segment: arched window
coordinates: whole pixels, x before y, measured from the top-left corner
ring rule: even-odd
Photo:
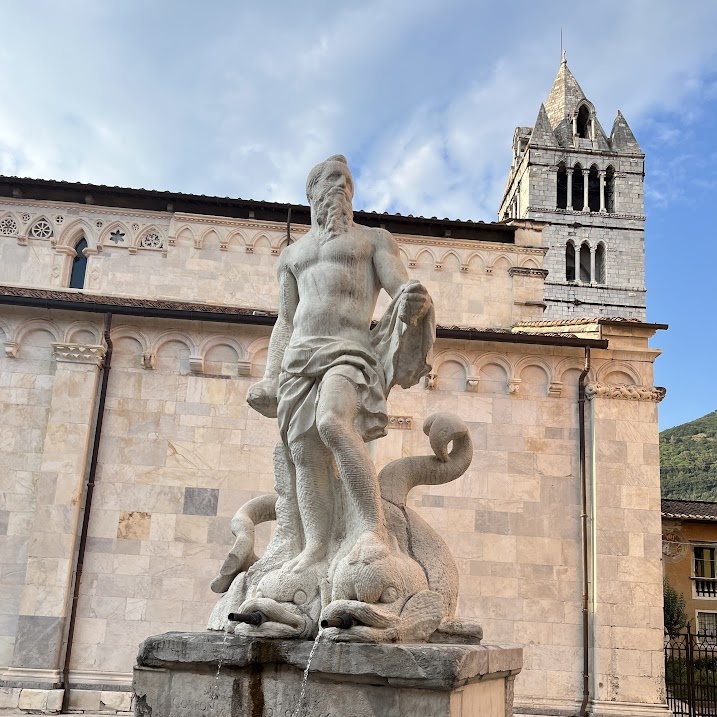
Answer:
[[[556,205],[558,209],[566,209],[568,200],[567,195],[567,173],[565,164],[561,162],[558,167],[557,176],[557,194]]]
[[[580,253],[579,257],[580,265],[580,281],[588,283],[591,281],[591,255],[590,248],[587,243],[583,243],[580,248]]]
[[[609,166],[606,171],[605,178],[605,184],[604,188],[605,196],[605,210],[609,213],[615,213],[615,191],[614,170],[612,166]]]
[[[69,287],[80,289],[84,287],[87,259],[83,252],[87,247],[87,241],[82,237],[75,246],[75,257],[73,258],[72,265]]]
[[[588,205],[591,212],[598,212],[600,209],[600,195],[599,176],[597,168],[594,164],[590,169],[588,177]]]
[[[576,256],[575,247],[571,241],[566,244],[566,281],[575,281],[576,277]]]
[[[574,210],[581,211],[584,205],[584,181],[582,167],[578,162],[573,169],[572,184],[572,190],[571,205]]]
[[[598,284],[606,284],[605,251],[605,245],[601,243],[596,247],[595,258],[595,271],[596,275],[595,280]]]
[[[576,133],[579,138],[589,138],[590,118],[590,113],[588,108],[586,105],[582,105],[578,112],[576,124]]]

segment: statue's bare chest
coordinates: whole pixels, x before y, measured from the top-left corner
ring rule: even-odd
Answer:
[[[322,240],[308,236],[301,240],[299,244],[294,245],[290,265],[295,276],[299,279],[306,273],[312,274],[317,271],[339,271],[343,268],[352,271],[365,271],[371,267],[374,249],[373,244],[368,238],[357,232],[347,234],[327,240]]]

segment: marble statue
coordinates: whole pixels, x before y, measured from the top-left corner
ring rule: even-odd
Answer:
[[[276,493],[255,498],[238,510],[231,523],[236,540],[211,588],[222,594],[209,621],[209,629],[233,628],[236,634],[283,638],[313,638],[321,623],[329,640],[375,642],[458,641],[477,642],[480,638],[480,626],[455,618],[459,578],[452,556],[440,536],[405,503],[408,493],[415,485],[438,485],[454,480],[466,471],[473,455],[468,427],[453,414],[430,415],[423,426],[434,455],[401,458],[377,473],[366,444],[385,435],[388,421],[386,399],[394,384],[408,389],[431,371],[427,358],[435,336],[434,308],[427,290],[418,282],[409,279],[394,238],[384,230],[357,225],[352,218],[353,179],[344,157],[337,154],[312,169],[306,184],[312,224],[309,233],[283,251],[279,264],[279,312],[271,337],[265,377],[247,392],[250,406],[265,416],[278,419],[281,439],[273,453]],[[254,525],[275,520],[277,528],[262,558],[254,554]],[[380,321],[370,327],[380,290],[387,291],[392,300]]]

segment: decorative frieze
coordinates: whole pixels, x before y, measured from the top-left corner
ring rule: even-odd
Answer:
[[[76,343],[53,343],[52,345],[56,362],[83,363],[93,364],[97,366],[102,366],[107,351],[103,345],[91,345]]]
[[[618,399],[659,402],[666,396],[666,389],[662,387],[640,385],[634,384],[610,384],[598,382],[587,384],[585,391],[587,399],[599,398]]]
[[[531,267],[525,267],[513,266],[508,269],[508,273],[511,277],[516,276],[524,276],[540,278],[545,278],[549,273],[547,269],[543,269]]]

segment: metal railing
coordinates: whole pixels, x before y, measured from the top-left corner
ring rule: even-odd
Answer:
[[[717,717],[717,635],[693,634],[689,622],[687,628],[679,634],[665,636],[664,652],[665,656],[665,674],[668,706],[676,717]]]

